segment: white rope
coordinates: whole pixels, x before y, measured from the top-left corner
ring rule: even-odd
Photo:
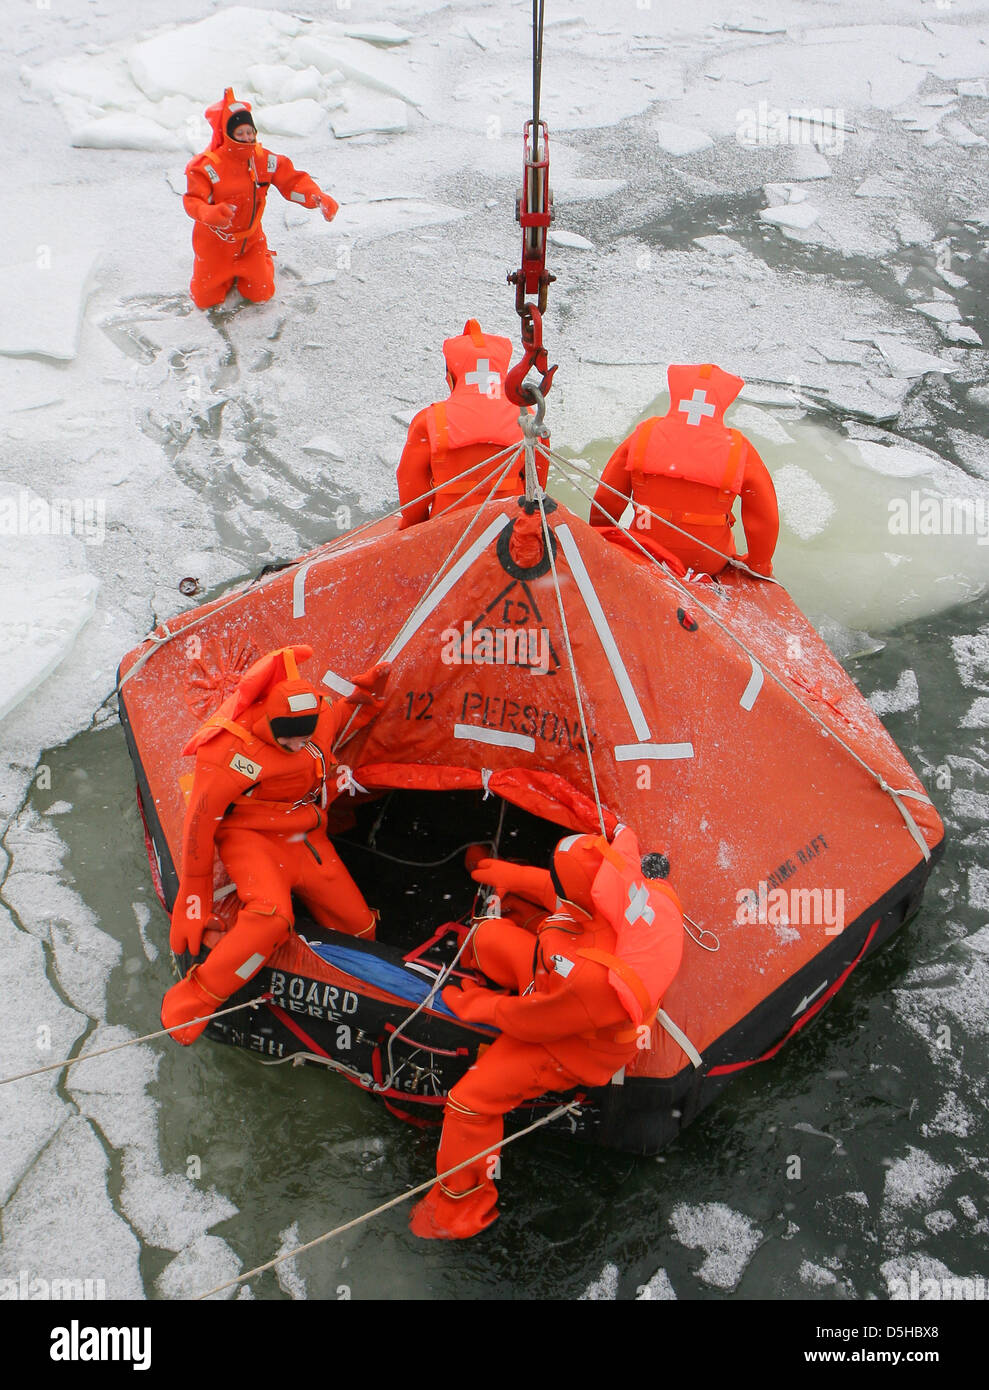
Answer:
[[[927,804],[933,804],[925,794],[916,792],[899,792],[889,786],[882,775],[874,770],[857,752],[793,691],[787,682],[762,660],[693,592],[674,574],[643,546],[630,531],[626,533],[643,555],[660,569],[666,579],[677,587],[687,599],[703,611],[729,639],[744,651],[753,663],[763,669],[785,694],[791,698],[826,734],[834,739],[876,782],[879,787],[890,796],[900,813],[909,832],[921,850],[925,861],[930,861],[931,851],[909,810],[900,798],[905,794]],[[578,484],[573,484],[585,498],[589,495]]]
[[[544,503],[545,495],[540,486],[536,495],[542,523],[544,545],[549,559],[560,618],[575,695],[588,763],[590,778],[602,836],[607,838],[607,834],[583,703],[561,591]]]
[[[240,1004],[163,1029],[95,1051],[83,1053],[71,1058],[12,1076],[0,1078],[0,1086],[47,1072],[64,1068],[161,1037],[203,1021],[212,1021],[220,1017],[240,1011],[246,1008],[256,1009],[270,1000],[270,996],[263,996]]]
[[[369,1211],[302,1245],[294,1247],[269,1261],[197,1296],[197,1300],[206,1299],[244,1282],[272,1268],[287,1259],[294,1258],[333,1238],[354,1228],[426,1191],[436,1183],[443,1181],[488,1155],[524,1137],[566,1113],[571,1113],[578,1109],[578,1103],[574,1101],[559,1106],[522,1130],[500,1140],[457,1165]]]

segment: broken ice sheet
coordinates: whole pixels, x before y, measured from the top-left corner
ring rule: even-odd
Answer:
[[[687,1248],[704,1250],[705,1257],[697,1271],[698,1278],[719,1289],[729,1291],[737,1287],[754,1253],[762,1241],[763,1233],[750,1219],[719,1202],[709,1202],[696,1205],[680,1204],[674,1207],[669,1219],[677,1239]]]
[[[0,300],[5,308],[0,318],[0,354],[15,355],[38,354],[61,361],[70,361],[76,356],[86,303],[92,288],[92,277],[98,259],[96,253],[83,251],[63,253],[57,249],[43,258],[0,268]],[[47,248],[39,247],[39,256]]]

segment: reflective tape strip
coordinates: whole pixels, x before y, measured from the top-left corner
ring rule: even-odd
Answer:
[[[301,204],[305,205],[306,201],[306,195],[299,192],[292,192],[290,195],[290,200]]]
[[[287,698],[290,711],[294,713],[318,708],[318,701],[314,695],[308,693],[291,695]]]
[[[625,1076],[625,1067],[623,1066],[611,1079],[610,1085],[620,1086],[624,1086]]]
[[[740,707],[747,711],[751,711],[764,683],[764,672],[762,666],[750,656],[750,661],[752,669],[752,675],[739,701]]]
[[[535,752],[535,738],[528,736],[515,734],[477,726],[457,724],[454,729],[454,738],[516,748],[529,752]]]
[[[637,738],[643,740],[648,738],[650,732],[648,724],[599,600],[569,527],[563,525],[556,528],[555,534],[560,541],[617,684]]]
[[[346,697],[353,695],[357,689],[355,685],[328,669],[321,678],[321,683],[328,688]]]
[[[246,981],[252,977],[265,961],[265,956],[259,953],[254,953],[234,972],[237,977]]]
[[[215,184],[219,181],[219,174],[211,165],[207,164],[204,167],[206,173],[211,182]]]
[[[298,618],[305,615],[305,590],[306,576],[314,561],[311,561],[299,567],[294,576],[292,593],[293,599],[293,618]]]
[[[277,170],[278,156],[270,152],[267,157],[267,173],[273,173]]]
[[[510,522],[510,515],[503,513],[494,519],[482,534],[449,571],[444,578],[413,611],[381,660],[393,661],[479,556]]]
[[[677,1043],[696,1069],[703,1067],[703,1058],[686,1035],[672,1020],[661,1007],[657,1011],[656,1018],[667,1033]]]
[[[614,755],[617,762],[626,762],[638,759],[666,760],[689,759],[695,757],[692,742],[662,744],[644,743],[614,746]]]

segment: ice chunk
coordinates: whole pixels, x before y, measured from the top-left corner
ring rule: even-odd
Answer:
[[[371,202],[344,204],[330,226],[320,220],[315,223],[315,230],[320,233],[350,237],[356,240],[371,239],[418,227],[438,225],[467,216],[463,209],[410,199],[391,199]],[[308,223],[313,224],[311,214]]]
[[[953,1175],[953,1170],[937,1162],[928,1153],[908,1145],[907,1154],[891,1163],[886,1174],[883,1197],[883,1215],[897,1219],[895,1214],[908,1207],[937,1200]]]
[[[727,236],[719,234],[700,236],[693,239],[694,243],[712,255],[720,257],[726,257],[745,253],[744,249],[740,243]]]
[[[870,440],[855,440],[855,446],[862,464],[873,471],[890,477],[907,478],[932,474],[937,466],[935,460],[929,455],[904,445],[888,445]]]
[[[162,1272],[155,1281],[155,1287],[164,1299],[191,1299],[236,1277],[242,1270],[241,1260],[222,1238],[207,1235],[200,1238],[180,1253]],[[239,1293],[235,1285],[215,1298],[232,1299]]]
[[[414,37],[412,33],[390,22],[382,21],[369,23],[345,25],[344,32],[349,37],[385,47],[404,44]]]
[[[687,127],[660,120],[654,127],[658,144],[661,149],[673,156],[680,157],[713,147],[714,142],[708,134],[695,128]]]
[[[976,330],[969,326],[952,322],[939,324],[939,330],[946,341],[965,346],[982,346],[983,340]]]
[[[977,97],[986,98],[989,94],[985,80],[981,79],[974,80],[962,81],[957,84],[956,90],[959,97]]]
[[[797,1274],[802,1282],[816,1288],[822,1288],[832,1286],[837,1283],[837,1278],[833,1271],[823,1266],[804,1260],[801,1264]]]
[[[913,378],[922,376],[930,372],[950,374],[959,370],[958,365],[946,359],[935,357],[911,346],[892,334],[877,334],[873,341],[882,353],[893,375],[899,377]]]
[[[903,198],[907,195],[904,189],[893,184],[877,175],[873,175],[866,178],[855,191],[855,196],[862,198]]]
[[[797,145],[790,151],[786,173],[790,179],[798,181],[823,179],[832,177],[832,170],[825,156],[811,145]]]
[[[563,230],[549,231],[548,238],[549,242],[555,245],[574,249],[589,250],[594,250],[594,244],[587,239],[575,233]]]
[[[58,573],[65,565],[64,557],[58,564],[59,545],[51,543],[51,517],[60,518],[63,511],[29,491],[0,485],[0,698],[0,720],[46,680],[72,649],[80,632],[94,613],[99,582],[92,574]],[[32,520],[47,523],[47,532],[28,530]],[[47,562],[40,572],[54,575],[48,579],[37,579],[41,555]]]
[[[294,1300],[305,1300],[307,1296],[305,1279],[299,1272],[294,1258],[288,1258],[275,1267],[276,1277],[280,1288]],[[301,1244],[298,1220],[278,1234],[280,1243],[276,1253],[276,1257],[282,1256],[295,1249]]]
[[[604,1266],[598,1279],[592,1282],[579,1297],[579,1301],[600,1301],[613,1300],[617,1298],[619,1271],[615,1264],[609,1263]]]
[[[167,129],[149,118],[131,113],[116,113],[71,126],[71,145],[81,148],[139,150],[158,152],[175,151],[186,147],[186,141],[173,131]]]
[[[231,6],[201,21],[169,28],[133,46],[128,53],[129,68],[136,84],[153,102],[178,92],[196,101],[214,101],[250,67],[255,65],[258,55],[278,52],[286,37],[298,35],[304,27],[302,21],[286,14],[256,10],[241,6]]]
[[[670,1223],[678,1240],[686,1247],[705,1251],[705,1258],[697,1272],[699,1278],[718,1289],[731,1290],[737,1286],[753,1254],[763,1239],[763,1234],[750,1219],[719,1202],[709,1202],[696,1205],[677,1204],[670,1215]]]
[[[913,306],[916,312],[940,323],[958,322],[961,318],[961,312],[956,303],[950,299],[943,301],[937,301],[917,304]]]
[[[0,1252],[0,1276],[16,1277],[22,1268],[41,1280],[90,1281],[104,1291],[90,1296],[112,1299],[139,1299],[144,1296],[139,1262],[140,1246],[132,1231],[114,1210],[107,1191],[108,1159],[88,1120],[74,1115],[66,1121],[23,1180],[4,1210],[4,1240]]]
[[[327,121],[327,113],[318,102],[309,97],[258,108],[255,115],[258,130],[263,133],[287,136],[306,136],[311,134]]]
[[[919,703],[919,689],[916,674],[911,668],[901,673],[893,690],[877,690],[868,697],[868,703],[880,718],[892,713],[901,713],[917,707]]]
[[[805,230],[814,224],[820,215],[820,210],[809,202],[804,201],[795,204],[791,203],[781,206],[764,209],[759,215],[762,221],[777,225],[784,229],[791,228]]]
[[[397,133],[407,130],[408,113],[405,101],[391,97],[378,97],[355,95],[347,97],[345,108],[336,111],[331,120],[334,135],[338,138],[345,138],[372,133]]]
[[[345,459],[345,454],[342,447],[339,443],[328,436],[317,436],[302,446],[303,452],[341,462]]]
[[[300,37],[294,45],[295,54],[302,62],[313,65],[324,75],[339,70],[354,81],[415,106],[421,106],[425,98],[425,91],[421,83],[413,77],[408,67],[390,53],[381,52],[358,40],[345,37],[329,39],[307,34]]]
[[[280,101],[289,103],[308,98],[319,101],[324,83],[323,75],[312,65],[299,71],[295,71],[283,82],[280,93]]]
[[[793,444],[793,438],[780,422],[770,413],[751,404],[743,402],[735,404],[731,409],[730,422],[732,427],[740,429],[749,435],[753,435],[780,445]]]
[[[652,1277],[647,1284],[640,1286],[636,1296],[637,1300],[676,1300],[677,1296],[665,1268],[660,1268]]]
[[[777,495],[781,519],[801,540],[808,540],[824,531],[835,512],[835,503],[827,491],[809,472],[795,464],[786,464],[774,474],[773,480]]]
[[[955,119],[947,119],[943,123],[941,128],[944,134],[956,144],[964,148],[975,146],[983,146],[988,143],[985,137],[977,134],[962,122]]]
[[[34,260],[0,268],[0,302],[5,307],[0,322],[0,354],[15,356],[37,354],[66,362],[76,357],[84,313],[97,257],[91,252],[54,253],[41,264]]]
[[[285,64],[255,64],[246,69],[245,77],[251,91],[255,92],[266,101],[277,102],[284,100],[283,92],[288,82],[297,76],[297,70]],[[318,69],[309,68],[304,71],[315,72],[319,79]],[[296,95],[316,95],[313,93],[297,93]],[[260,112],[254,111],[255,119]]]

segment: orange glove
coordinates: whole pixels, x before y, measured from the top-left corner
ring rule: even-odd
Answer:
[[[229,203],[222,203],[214,206],[205,205],[199,220],[208,225],[223,229],[229,228],[232,224],[236,209],[234,205]]]
[[[354,695],[348,697],[351,703],[364,704],[381,701],[391,668],[391,663],[385,662],[377,665],[364,673],[352,678],[352,683],[357,689]]]
[[[339,205],[329,194],[322,194],[319,201],[319,205],[326,221],[331,222],[336,215],[339,209]]]
[[[213,890],[212,879],[189,878],[181,880],[172,913],[169,943],[173,952],[180,955],[184,950],[196,956],[201,949],[203,932],[212,912],[213,902]]]
[[[487,885],[502,899],[513,894],[551,910],[556,907],[556,894],[548,871],[529,865],[523,865],[493,858],[481,858],[470,870],[470,875],[477,883]]]
[[[443,1000],[455,1015],[463,1021],[495,1026],[494,1017],[497,1005],[503,996],[480,985],[467,984],[462,990],[454,986],[449,986],[442,991]]]

